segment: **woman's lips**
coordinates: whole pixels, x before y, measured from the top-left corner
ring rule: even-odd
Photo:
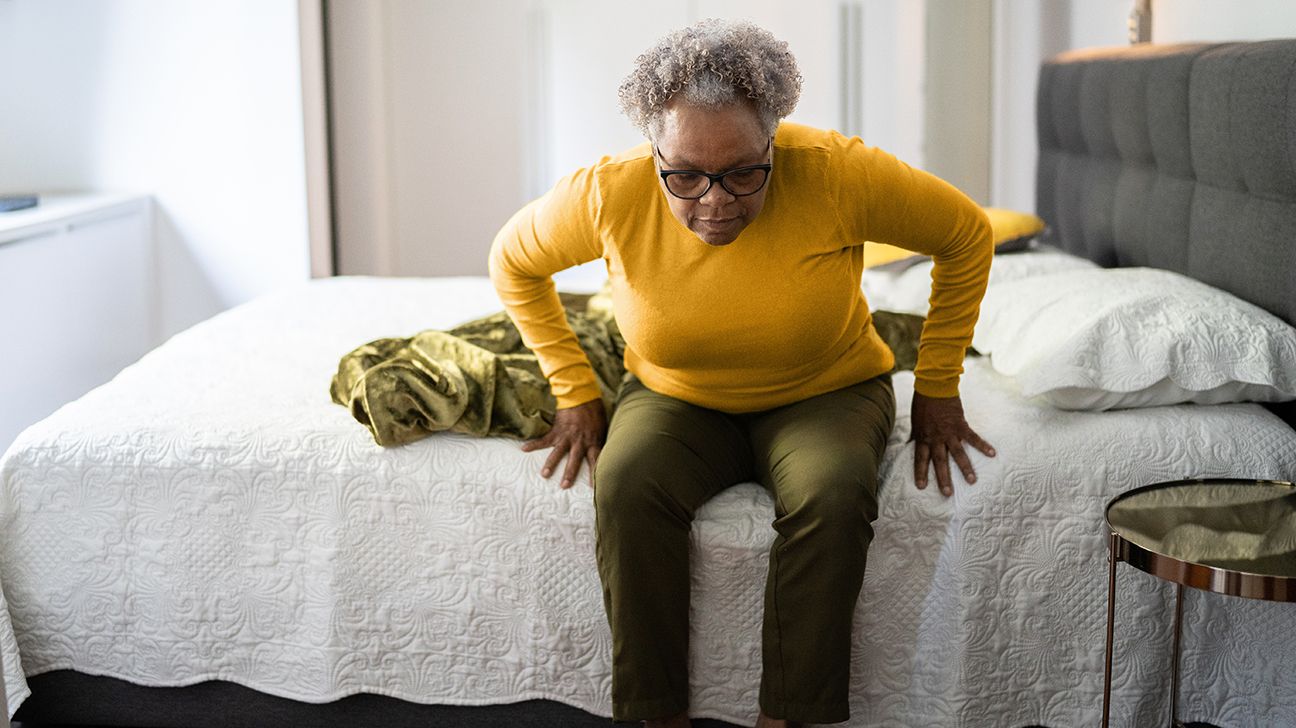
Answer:
[[[730,217],[728,218],[695,218],[696,222],[711,227],[723,227],[733,223],[738,217]]]

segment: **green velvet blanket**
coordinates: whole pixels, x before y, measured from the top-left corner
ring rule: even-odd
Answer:
[[[497,435],[528,439],[543,435],[552,425],[556,404],[534,354],[522,344],[521,335],[503,311],[445,331],[427,330],[408,338],[383,338],[361,346],[343,356],[329,388],[333,402],[349,407],[352,416],[370,430],[378,446],[399,446],[443,430],[480,436]],[[610,415],[623,379],[627,376],[623,365],[624,343],[615,324],[607,297],[600,293],[592,298],[564,296],[567,317],[598,378],[604,405]],[[874,325],[896,355],[896,370],[913,369],[923,317],[880,311],[874,313]]]

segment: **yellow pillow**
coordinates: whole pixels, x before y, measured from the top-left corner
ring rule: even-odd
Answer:
[[[1045,222],[1040,218],[1032,214],[999,208],[983,207],[992,227],[996,252],[1009,252],[1023,248],[1038,234],[1046,228]],[[865,267],[876,267],[903,260],[909,265],[923,260],[927,257],[900,247],[870,241],[865,243],[864,258]]]
[[[1036,215],[1002,208],[983,207],[983,211],[987,214],[993,231],[994,240],[997,252],[1004,252],[1004,248],[1012,243],[1026,243],[1045,229],[1046,223]]]

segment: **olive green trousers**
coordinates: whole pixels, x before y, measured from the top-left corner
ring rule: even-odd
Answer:
[[[614,720],[641,720],[672,716],[688,709],[689,559],[690,528],[696,510],[717,492],[740,482],[757,481],[773,492],[774,534],[765,586],[760,707],[768,716],[816,724],[847,720],[852,619],[861,586],[877,505],[877,472],[894,420],[894,396],[889,374],[865,382],[764,412],[730,414],[700,407],[651,391],[635,379],[624,385],[595,474],[597,559],[613,641],[612,699]]]

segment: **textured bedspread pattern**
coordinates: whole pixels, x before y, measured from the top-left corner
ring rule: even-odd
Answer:
[[[546,452],[522,453],[516,441],[445,433],[384,450],[325,394],[339,356],[360,342],[455,324],[499,308],[486,279],[322,280],[234,309],[179,335],[107,384],[24,432],[0,463],[0,581],[9,611],[0,611],[0,646],[11,713],[27,694],[23,676],[66,667],[156,686],[224,679],[312,703],[363,691],[434,703],[481,704],[545,697],[609,715],[610,645],[594,561],[592,497],[587,484],[565,491],[538,476]],[[1144,483],[1195,476],[1296,476],[1296,434],[1257,406],[1173,407],[1101,414],[1057,411],[1021,398],[1010,381],[970,358],[962,389],[971,422],[1000,452],[995,459],[975,458],[980,481],[949,498],[913,488],[908,413],[913,378],[904,372],[895,377],[900,416],[884,463],[881,510],[856,619],[851,726],[1095,725],[1100,707],[1106,574],[1102,508],[1116,493]],[[741,483],[704,506],[693,529],[693,711],[697,715],[752,722],[759,684],[761,599],[773,514],[770,498],[758,485]],[[1185,713],[1225,725],[1295,725],[1296,638],[1285,605],[1190,594],[1186,609]],[[1121,573],[1115,706],[1119,725],[1151,725],[1164,714],[1170,639],[1169,587],[1128,568]]]

